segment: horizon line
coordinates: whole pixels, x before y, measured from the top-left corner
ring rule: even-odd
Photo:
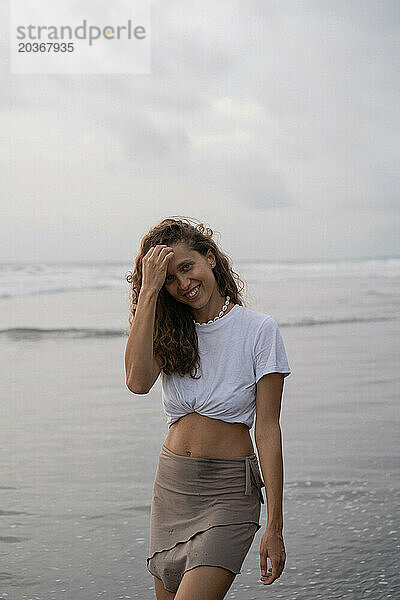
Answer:
[[[321,263],[344,262],[349,262],[373,260],[377,260],[400,259],[400,254],[390,254],[388,255],[378,256],[330,258],[320,259],[316,258],[304,259],[295,259],[269,260],[260,258],[254,259],[248,259],[240,258],[233,261],[239,263],[289,264],[310,263]],[[25,261],[27,260],[11,261],[0,261],[0,265],[43,264],[51,265],[62,264],[122,264],[132,262],[129,260],[100,260],[90,259],[76,260],[69,259],[65,260],[57,260],[53,261],[43,260]]]

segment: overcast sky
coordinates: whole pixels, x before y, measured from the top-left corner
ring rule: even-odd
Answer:
[[[399,255],[399,76],[400,2],[396,0],[249,0],[153,1],[151,29],[152,51],[151,75],[10,75],[8,17],[2,2],[2,84],[0,88],[1,116],[1,208],[0,231],[2,261],[109,260],[130,261],[137,253],[141,236],[156,222],[171,215],[185,215],[202,220],[220,233],[219,242],[234,259],[315,260]]]

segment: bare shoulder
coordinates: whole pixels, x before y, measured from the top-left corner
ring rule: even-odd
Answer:
[[[158,368],[160,372],[162,367],[162,362],[161,358],[158,354],[154,354],[153,356],[154,362],[154,367],[155,369]]]
[[[162,365],[161,359],[158,354],[154,354],[153,357],[153,368],[152,379],[151,384],[149,389],[151,389],[157,380],[161,371]]]

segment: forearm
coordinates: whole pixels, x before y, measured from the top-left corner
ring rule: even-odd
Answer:
[[[151,290],[149,291],[142,289],[139,295],[135,316],[132,324],[126,347],[125,356],[125,361],[126,381],[128,386],[135,386],[136,390],[145,389],[151,379],[153,368],[153,335],[156,305],[158,293]]]
[[[262,435],[256,433],[255,438],[267,498],[267,512],[268,516],[266,529],[282,532],[283,524],[283,513],[282,509],[283,493],[283,470],[282,439],[280,425],[277,423],[263,430]]]

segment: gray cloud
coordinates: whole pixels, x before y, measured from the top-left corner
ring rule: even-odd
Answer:
[[[16,227],[19,232],[36,226],[41,232],[39,243],[33,233],[23,236],[25,243],[11,251],[22,256],[36,252],[38,257],[54,252],[54,236],[46,237],[43,223],[61,222],[65,214],[81,233],[80,244],[95,220],[97,227],[109,226],[108,202],[112,202],[114,213],[125,217],[114,219],[115,239],[126,234],[125,225],[141,211],[141,225],[164,215],[187,213],[221,218],[230,234],[241,224],[263,219],[279,223],[279,211],[295,229],[301,219],[304,235],[297,238],[293,231],[283,249],[279,238],[272,250],[261,234],[253,249],[284,256],[325,256],[324,241],[313,234],[324,218],[343,254],[398,251],[395,214],[399,214],[398,177],[399,139],[397,133],[399,90],[399,2],[323,0],[302,2],[272,1],[181,3],[152,2],[152,71],[150,75],[11,75],[6,70],[8,53],[2,48],[3,81],[0,91],[0,116],[5,124],[0,161],[7,206],[13,202],[13,210],[4,211],[0,234]],[[341,237],[339,221],[361,223],[350,235]],[[69,239],[61,251],[67,254],[79,252]],[[33,211],[25,204],[33,198],[40,210]],[[121,257],[122,245],[115,243],[114,258]],[[145,198],[148,193],[150,201],[130,202],[128,198]],[[249,256],[244,241],[239,253]],[[98,252],[92,235],[92,255]],[[373,233],[373,225],[382,229]]]

